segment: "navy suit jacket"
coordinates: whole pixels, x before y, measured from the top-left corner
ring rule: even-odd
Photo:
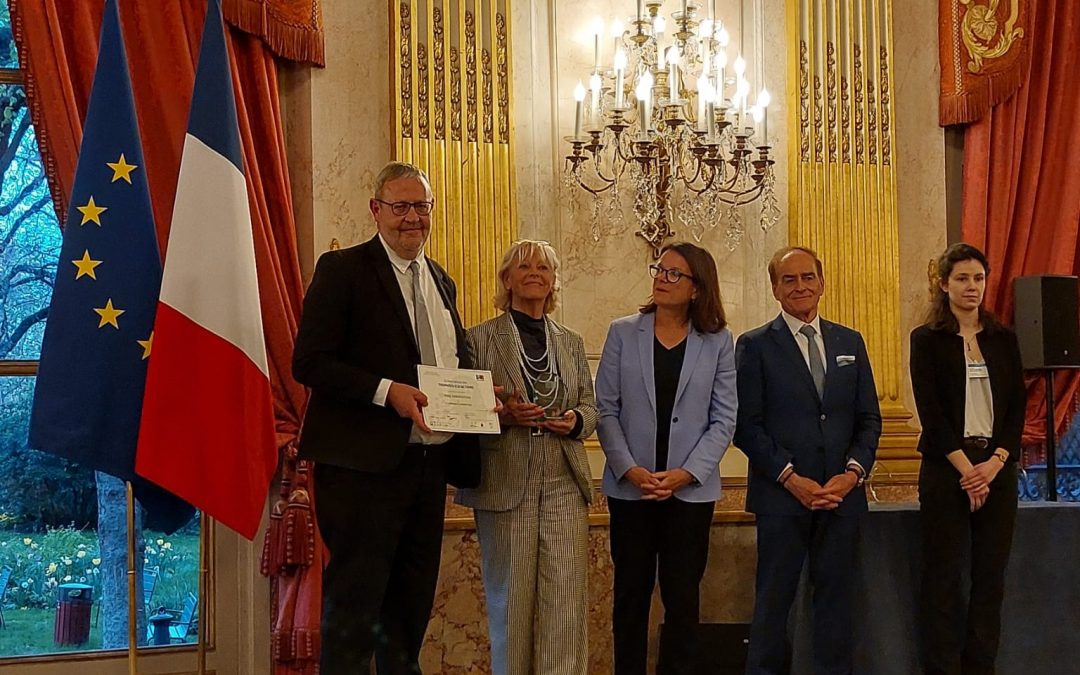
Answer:
[[[773,321],[740,336],[736,350],[739,409],[734,442],[749,458],[747,510],[757,514],[797,515],[809,512],[776,479],[790,461],[797,473],[823,484],[845,470],[849,458],[857,460],[868,473],[872,468],[881,431],[881,418],[875,384],[864,341],[858,332],[823,319],[819,322],[827,360],[824,394],[819,397],[808,366],[782,314]],[[867,508],[864,488],[853,488],[836,512],[841,515],[861,513]]]

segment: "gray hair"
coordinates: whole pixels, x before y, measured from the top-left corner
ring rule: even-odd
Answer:
[[[545,302],[544,313],[549,314],[558,307],[561,285],[558,271],[559,267],[559,260],[553,247],[546,241],[522,239],[513,243],[505,253],[498,268],[496,281],[497,293],[494,299],[495,308],[502,311],[509,311],[512,303],[511,291],[503,285],[503,278],[513,266],[536,256],[550,267],[554,274],[554,281],[552,291]]]
[[[421,169],[413,164],[402,162],[392,161],[385,165],[376,178],[375,185],[374,195],[377,199],[382,197],[384,187],[386,183],[403,178],[415,178],[423,182],[428,193],[431,193],[430,182],[425,172]]]

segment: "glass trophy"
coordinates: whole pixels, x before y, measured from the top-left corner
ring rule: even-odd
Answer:
[[[534,378],[529,378],[532,386],[532,402],[544,409],[545,419],[560,419],[565,411],[566,398],[565,393],[565,387],[557,373],[549,373],[545,372]]]

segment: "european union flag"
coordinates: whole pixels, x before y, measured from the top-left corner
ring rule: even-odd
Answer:
[[[186,523],[194,512],[189,505],[135,474],[134,465],[148,359],[152,355],[154,318],[161,280],[161,262],[116,0],[106,0],[98,58],[49,314],[45,331],[30,424],[30,445],[133,483],[136,496],[148,512],[147,526],[172,531]]]

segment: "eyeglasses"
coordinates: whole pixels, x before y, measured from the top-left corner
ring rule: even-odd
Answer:
[[[665,268],[658,264],[653,264],[649,266],[650,275],[655,279],[662,276],[665,281],[669,283],[678,283],[683,277],[694,281],[694,276],[688,273],[675,269]]]
[[[421,216],[425,216],[431,213],[433,206],[433,201],[410,202],[406,201],[389,202],[376,198],[373,201],[389,206],[393,214],[399,216],[404,216],[409,212],[410,208],[414,209],[417,215]]]

